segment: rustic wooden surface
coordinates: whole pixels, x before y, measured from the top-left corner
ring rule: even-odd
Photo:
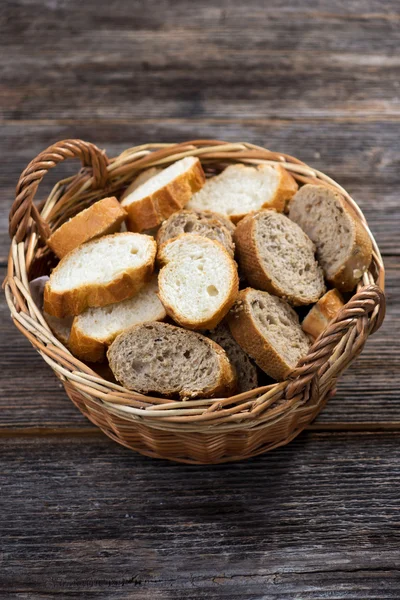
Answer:
[[[293,2],[249,0],[245,3],[232,0],[83,2],[76,0],[15,0],[0,5],[0,152],[0,277],[4,276],[8,248],[7,219],[18,175],[33,156],[58,139],[79,136],[107,149],[109,156],[146,141],[180,141],[195,137],[246,140],[295,155],[336,178],[351,192],[364,211],[384,255],[387,272],[388,314],[384,325],[340,382],[338,392],[308,431],[286,447],[245,463],[211,467],[191,467],[147,459],[118,446],[99,433],[71,404],[53,374],[11,324],[4,300],[0,306],[0,532],[0,598],[193,599],[282,599],[387,600],[400,598],[399,466],[400,462],[400,244],[399,186],[400,182],[400,4],[395,0],[300,0]],[[60,177],[78,168],[74,162],[49,175],[40,196]]]

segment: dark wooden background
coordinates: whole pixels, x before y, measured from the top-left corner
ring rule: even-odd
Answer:
[[[309,429],[288,446],[244,463],[210,467],[190,467],[148,459],[123,449],[99,433],[71,404],[53,374],[22,336],[12,327],[4,300],[1,304],[0,386],[0,598],[159,599],[358,599],[400,599],[400,372],[400,248],[398,243],[400,228],[400,5],[398,0],[253,0],[165,1],[2,0],[0,7],[0,204],[1,214],[0,263],[3,278],[8,250],[7,219],[18,175],[32,157],[59,138],[78,137],[97,143],[112,156],[130,146],[149,141],[179,141],[199,137],[252,142],[295,155],[339,180],[363,208],[383,253],[387,271],[388,313],[385,324],[343,379],[337,395]],[[48,176],[41,195],[57,180],[79,166],[72,162]]]

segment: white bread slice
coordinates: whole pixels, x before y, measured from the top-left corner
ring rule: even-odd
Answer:
[[[166,323],[155,322],[136,326],[119,335],[111,345],[107,353],[108,360],[115,377],[124,387],[144,394],[157,393],[167,396],[179,395],[180,398],[195,397],[210,397],[228,395],[232,393],[236,385],[236,375],[223,349],[215,343],[204,336]]]
[[[127,217],[127,213],[115,197],[109,197],[99,201],[79,213],[54,231],[47,241],[47,244],[60,259],[80,245],[88,241],[99,237],[117,232]]]
[[[135,233],[126,232],[106,236],[83,244],[64,257],[52,272],[44,290],[44,310],[53,316],[62,317],[79,314],[88,307],[103,306],[123,300],[130,297],[139,291],[149,279],[153,271],[156,252],[156,242],[148,236]]]
[[[159,273],[159,296],[168,314],[179,324],[190,329],[213,329],[224,317],[234,302],[238,292],[238,277],[236,264],[219,242],[194,234],[184,234],[160,247],[158,257],[161,264],[165,265]]]
[[[299,225],[317,246],[317,257],[327,279],[337,288],[341,291],[349,291],[353,290],[370,264],[372,255],[372,245],[368,234],[352,210],[345,202],[343,197],[338,193],[327,187],[308,184],[300,189],[292,199],[289,206],[289,217]]]
[[[344,301],[342,296],[335,288],[327,292],[311,309],[302,322],[302,329],[313,338],[316,339],[326,328],[331,321],[337,314],[340,309],[344,306]]]
[[[62,343],[69,348],[69,340],[73,319],[72,315],[64,318],[58,318],[51,315],[43,311],[43,315],[46,321],[56,338]]]
[[[205,181],[205,176],[200,162],[197,157],[186,157],[174,163],[153,176],[129,194],[125,196],[121,203],[128,213],[128,229],[132,231],[141,231],[155,228],[174,212],[184,207],[195,192],[201,189]]]
[[[162,171],[162,168],[152,167],[145,170],[139,173],[139,174],[131,183],[124,192],[120,199],[121,201],[128,196],[134,191],[158,173]]]
[[[237,342],[255,361],[261,369],[271,377],[277,380],[284,380],[294,368],[300,359],[307,354],[311,342],[300,326],[297,314],[287,302],[266,292],[247,288],[239,293],[238,299],[227,317],[231,333]]]
[[[198,211],[182,210],[172,214],[163,224],[158,231],[156,240],[159,246],[174,238],[186,233],[191,233],[204,236],[220,242],[233,258],[234,252],[234,246],[232,237],[235,227],[224,215],[210,211]]]
[[[257,387],[258,383],[257,367],[234,339],[226,323],[222,322],[213,330],[208,333],[208,337],[221,346],[226,353],[237,374],[237,389],[238,393],[246,392]]]
[[[263,164],[256,167],[239,164],[229,166],[220,174],[207,180],[203,188],[193,196],[186,207],[193,210],[211,210],[224,214],[236,223],[248,213],[263,208],[273,208],[280,212],[284,211],[287,202],[297,190],[298,186],[295,180],[283,167]]]
[[[74,318],[69,339],[69,346],[72,353],[80,359],[92,362],[98,362],[104,360],[107,348],[119,334],[137,324],[153,321],[163,320],[166,316],[166,312],[157,295],[158,290],[157,275],[153,275],[152,279],[134,296],[123,301],[103,307],[89,308]]]
[[[283,298],[293,305],[306,305],[316,302],[325,291],[323,272],[315,259],[315,247],[313,243],[297,224],[284,215],[271,210],[263,210],[248,215],[238,223],[234,236],[239,264],[246,279],[253,288],[264,290]]]

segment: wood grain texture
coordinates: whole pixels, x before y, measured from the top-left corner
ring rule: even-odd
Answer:
[[[400,533],[398,519],[399,500],[397,492],[400,452],[397,436],[335,435],[308,434],[302,436],[289,446],[248,462],[214,467],[189,467],[139,457],[104,438],[0,441],[0,469],[3,486],[0,519],[2,535],[2,567],[0,573],[1,594],[19,593],[33,599],[45,595],[105,598],[182,598],[277,599],[300,598],[304,600],[331,598],[338,600],[397,599],[400,582]]]

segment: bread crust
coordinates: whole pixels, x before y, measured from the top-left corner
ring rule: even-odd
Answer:
[[[256,222],[257,216],[271,209],[263,209],[249,214],[238,223],[234,234],[234,238],[239,264],[248,283],[254,288],[267,291],[272,294],[287,300],[290,304],[297,306],[310,304],[318,301],[320,294],[313,295],[306,298],[298,296],[294,293],[289,293],[281,288],[268,274],[264,266],[264,262],[260,254],[256,240]],[[321,293],[326,289],[323,286]]]
[[[288,364],[261,333],[253,317],[249,296],[253,290],[251,287],[240,291],[237,301],[226,318],[231,332],[236,341],[249,356],[254,359],[257,365],[270,376],[278,381],[285,380],[293,369],[293,366]]]
[[[150,279],[153,271],[156,252],[156,242],[150,238],[151,242],[149,255],[145,263],[121,273],[118,277],[106,284],[93,283],[82,285],[78,288],[67,290],[62,292],[54,291],[51,286],[51,275],[44,288],[44,310],[53,316],[62,317],[79,314],[89,307],[97,307],[115,303],[127,299],[139,291]],[[63,266],[63,260],[54,268],[53,273]],[[118,233],[113,236],[130,235],[125,233]],[[79,247],[71,252],[79,252]]]
[[[323,332],[330,322],[344,305],[343,297],[337,289],[332,289],[327,292],[311,309],[302,322],[302,329],[313,338],[315,339]]]
[[[48,245],[57,256],[61,259],[81,244],[101,236],[111,234],[117,232],[127,217],[127,213],[115,197],[107,197],[95,203],[86,209],[80,212],[65,223],[55,230],[47,241]]]
[[[190,199],[193,194],[201,189],[205,182],[205,175],[199,159],[195,163],[183,173],[174,178],[171,182],[147,196],[136,202],[129,204],[124,204],[126,198],[121,202],[128,214],[127,226],[129,231],[138,232],[156,227],[159,225],[173,213],[183,208]]]
[[[184,333],[197,336],[206,341],[209,346],[212,347],[218,358],[220,368],[218,380],[212,389],[209,387],[199,391],[194,391],[183,387],[179,393],[180,398],[200,398],[220,396],[232,394],[235,391],[237,382],[236,373],[225,352],[219,345],[202,335],[196,332],[191,331]],[[111,345],[107,352],[107,356],[111,368],[117,380],[127,387],[122,380],[118,366],[113,356],[113,346],[121,336],[135,334],[136,330],[143,325],[139,324],[120,334]],[[167,397],[173,396],[177,393],[172,389],[168,388],[164,388],[161,393]],[[163,323],[163,328],[173,330],[178,329],[174,325]],[[149,393],[154,390],[148,389],[145,393]],[[151,322],[147,324],[154,326],[155,322]]]
[[[158,295],[168,315],[177,323],[183,327],[194,330],[214,329],[227,313],[235,301],[239,290],[239,280],[236,265],[232,258],[222,244],[215,240],[208,240],[212,243],[216,244],[226,256],[231,269],[231,277],[229,291],[217,312],[211,318],[196,321],[188,319],[177,310],[176,307],[169,302],[164,291],[165,279],[168,275],[167,271],[175,261],[168,261],[165,256],[164,250],[168,244],[192,234],[182,234],[179,236],[161,245],[159,249],[157,259],[162,267],[159,274],[159,290]],[[201,236],[195,236],[204,239],[209,239]]]

